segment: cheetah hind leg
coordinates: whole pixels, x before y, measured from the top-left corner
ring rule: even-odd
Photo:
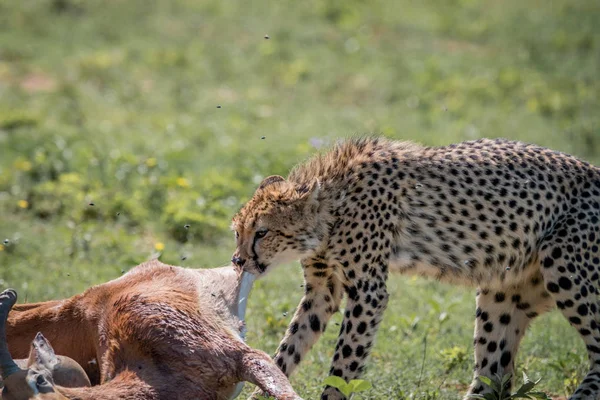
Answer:
[[[557,227],[555,237],[549,237],[542,245],[540,253],[540,267],[546,288],[552,296],[563,315],[580,334],[587,347],[590,364],[590,369],[583,381],[569,400],[595,400],[600,399],[600,332],[598,300],[598,272],[600,268],[600,255],[597,249],[600,244],[600,237],[591,230],[572,230],[565,227]],[[587,247],[581,244],[587,242]]]
[[[478,290],[474,340],[475,358],[475,375],[469,391],[465,399],[469,399],[471,394],[485,394],[491,392],[491,388],[485,386],[479,381],[478,376],[485,376],[491,379],[510,373],[514,375],[514,364],[519,344],[530,322],[537,316],[551,309],[554,305],[550,296],[543,287],[541,275],[536,275],[525,286],[500,289],[481,288]]]

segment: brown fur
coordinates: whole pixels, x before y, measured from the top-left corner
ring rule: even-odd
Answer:
[[[70,357],[82,365],[93,384],[102,384],[91,388],[56,388],[68,399],[128,399],[135,400],[166,399],[228,399],[239,381],[251,381],[278,399],[299,399],[284,376],[266,354],[248,347],[239,336],[242,323],[235,315],[241,272],[231,267],[226,267],[207,270],[190,270],[151,261],[138,266],[122,277],[98,286],[65,300],[15,306],[9,316],[7,326],[8,347],[13,357],[26,357],[33,336],[39,331],[51,342],[56,352]]]

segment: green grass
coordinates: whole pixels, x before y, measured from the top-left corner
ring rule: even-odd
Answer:
[[[280,174],[336,138],[372,132],[433,145],[483,137],[505,137],[538,143],[600,163],[600,27],[600,4],[595,0],[542,2],[538,0],[369,1],[313,0],[302,2],[257,0],[250,2],[223,0],[152,2],[140,0],[25,0],[0,3],[0,240],[10,240],[0,248],[0,286],[17,288],[22,299],[37,300],[68,296],[115,277],[145,259],[158,255],[165,262],[195,267],[225,265],[234,248],[228,220],[265,175]],[[390,280],[392,297],[366,376],[375,387],[356,399],[403,398],[455,399],[471,380],[474,290],[393,275]],[[516,364],[533,378],[542,377],[541,388],[562,396],[581,378],[587,359],[582,342],[556,311],[537,320],[526,337]],[[249,306],[249,343],[272,354],[300,297],[301,271],[295,265],[283,267],[256,285]],[[341,315],[336,315],[324,337],[303,362],[291,381],[305,398],[317,398],[327,372]]]

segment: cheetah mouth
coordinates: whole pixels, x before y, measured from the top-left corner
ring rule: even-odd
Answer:
[[[243,270],[253,274],[260,275],[264,274],[268,267],[268,265],[259,261],[257,257],[255,257],[254,256],[252,265],[247,265]]]

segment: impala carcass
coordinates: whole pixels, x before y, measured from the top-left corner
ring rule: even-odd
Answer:
[[[129,399],[133,400],[180,399],[224,400],[236,397],[244,381],[253,383],[275,398],[285,400],[300,399],[285,376],[266,353],[251,348],[244,343],[246,300],[253,282],[253,276],[231,266],[211,269],[187,269],[163,264],[155,260],[139,265],[118,279],[90,288],[82,294],[63,300],[13,306],[5,290],[1,308],[13,307],[1,332],[6,332],[6,340],[0,346],[0,363],[6,391],[11,391],[10,382],[24,380],[36,396],[59,396],[48,398],[87,399]],[[12,357],[25,359],[39,331],[59,355],[70,357],[82,366],[94,387],[69,388],[58,385],[47,372],[42,371],[46,382],[37,387],[30,377],[41,374],[22,369],[12,361]],[[33,398],[31,392],[20,397],[16,393],[14,399]]]

